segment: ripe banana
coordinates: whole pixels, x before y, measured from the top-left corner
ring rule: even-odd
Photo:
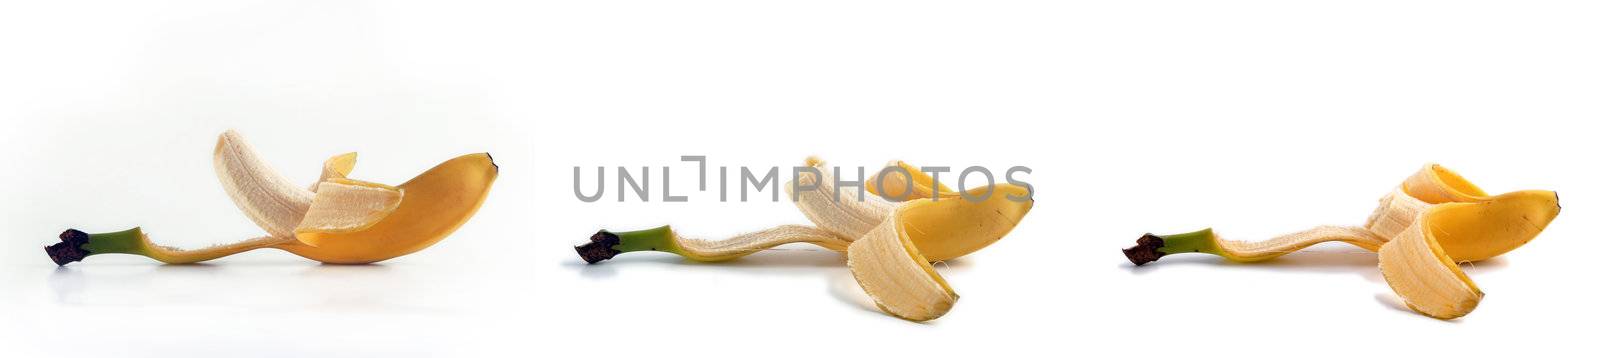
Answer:
[[[261,248],[275,248],[324,263],[353,264],[378,262],[421,250],[441,240],[467,221],[481,205],[498,173],[498,167],[487,153],[465,155],[447,161],[396,187],[346,178],[356,164],[355,152],[334,156],[324,163],[321,178],[308,189],[294,185],[259,158],[254,149],[237,132],[229,131],[220,135],[214,151],[213,165],[224,189],[242,213],[266,232],[266,236],[202,249],[184,250],[155,244],[138,228],[110,233],[90,234],[71,228],[60,235],[61,242],[46,247],[47,254],[60,266],[92,255],[116,253],[141,255],[169,264],[195,263]]]
[[[1340,241],[1379,253],[1379,267],[1390,286],[1414,311],[1440,319],[1454,319],[1465,315],[1476,307],[1483,294],[1456,263],[1485,260],[1508,252],[1535,238],[1560,212],[1559,198],[1553,191],[1525,190],[1490,196],[1460,175],[1436,164],[1429,164],[1408,178],[1395,190],[1381,199],[1363,227],[1326,226],[1255,242],[1223,240],[1209,229],[1177,235],[1145,235],[1138,240],[1136,246],[1123,250],[1125,256],[1136,265],[1143,265],[1169,254],[1194,252],[1217,255],[1231,261],[1252,262],[1267,260],[1323,242]]]
[[[937,318],[949,311],[959,297],[929,264],[967,255],[997,241],[1014,228],[1032,207],[1032,199],[1017,201],[1012,198],[1028,197],[1028,188],[1007,184],[1000,184],[968,191],[968,197],[984,198],[977,201],[965,200],[941,185],[936,185],[921,171],[910,171],[896,185],[906,201],[896,204],[876,195],[862,196],[835,188],[833,178],[821,160],[807,159],[807,165],[817,171],[801,173],[784,187],[795,204],[815,226],[788,225],[714,241],[683,238],[666,226],[645,230],[617,233],[602,230],[576,249],[582,259],[592,264],[609,259],[620,253],[639,251],[661,251],[677,254],[693,261],[721,261],[733,259],[785,244],[802,242],[845,253],[848,266],[857,282],[884,312],[907,320],[924,321]],[[910,169],[916,168],[899,162],[889,164]],[[796,188],[814,188],[818,190],[800,190]],[[935,195],[945,200],[931,200]]]

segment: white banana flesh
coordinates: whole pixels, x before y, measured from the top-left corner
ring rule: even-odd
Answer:
[[[293,184],[261,159],[250,144],[235,131],[229,130],[220,135],[214,153],[214,169],[224,189],[235,204],[247,217],[272,236],[279,237],[293,236],[295,229],[309,210],[315,195],[310,191]]]
[[[219,180],[232,201],[248,218],[272,237],[284,240],[293,240],[297,232],[350,232],[362,230],[376,224],[395,210],[403,199],[403,193],[397,188],[380,184],[345,179],[355,164],[356,153],[338,155],[325,162],[319,182],[308,189],[295,185],[260,158],[253,147],[237,132],[230,130],[220,135],[214,153],[213,164]]]

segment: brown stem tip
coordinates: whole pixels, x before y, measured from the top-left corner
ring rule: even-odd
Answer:
[[[1147,233],[1136,241],[1136,246],[1121,250],[1131,262],[1137,266],[1141,266],[1147,263],[1154,262],[1167,254],[1158,250],[1164,246],[1164,241],[1161,237]]]
[[[613,248],[613,247],[620,244],[620,237],[605,230],[602,230],[591,236],[589,243],[574,247],[580,257],[588,263],[593,264],[612,258],[622,252]]]
[[[60,233],[59,238],[61,242],[47,246],[44,249],[53,262],[60,266],[64,266],[70,263],[80,261],[91,253],[81,247],[89,241],[89,234],[72,228]]]

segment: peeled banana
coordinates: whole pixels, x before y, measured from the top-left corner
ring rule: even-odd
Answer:
[[[321,178],[309,188],[295,185],[261,160],[254,149],[235,131],[227,131],[219,136],[213,155],[214,168],[224,190],[244,215],[266,232],[266,236],[192,251],[153,244],[140,228],[108,233],[92,234],[70,228],[59,236],[60,242],[46,247],[47,254],[58,266],[78,261],[92,255],[115,253],[141,255],[169,264],[196,263],[261,248],[275,248],[324,263],[353,264],[378,262],[421,250],[441,240],[467,221],[485,200],[498,172],[498,167],[487,153],[465,155],[447,161],[396,187],[346,178],[356,162],[355,152],[334,156],[324,163]]]
[[[1136,265],[1145,265],[1169,254],[1190,253],[1208,253],[1238,262],[1257,262],[1281,256],[1319,243],[1337,241],[1378,252],[1380,270],[1392,289],[1415,312],[1439,319],[1453,319],[1466,315],[1476,308],[1484,293],[1459,269],[1458,263],[1484,260],[1504,254],[1532,240],[1548,226],[1560,212],[1559,198],[1553,191],[1525,190],[1491,196],[1460,175],[1437,164],[1429,164],[1408,178],[1395,190],[1381,199],[1364,226],[1326,226],[1255,242],[1224,240],[1209,229],[1177,235],[1145,235],[1122,253]]]
[[[671,227],[616,233],[602,230],[576,249],[581,258],[593,265],[625,252],[656,251],[674,253],[694,261],[720,261],[733,259],[788,243],[807,243],[846,254],[848,266],[857,282],[884,312],[907,320],[922,321],[935,319],[948,312],[959,297],[930,264],[967,255],[999,240],[1015,227],[1032,207],[1031,189],[1011,184],[999,184],[968,191],[968,197],[984,198],[975,202],[953,197],[961,195],[935,183],[926,174],[903,162],[892,162],[890,166],[907,169],[897,182],[885,179],[885,188],[896,187],[897,202],[880,197],[876,188],[867,197],[838,189],[822,161],[812,158],[806,164],[817,170],[800,174],[785,187],[790,197],[814,226],[787,225],[714,241],[680,237]],[[800,190],[796,188],[814,188],[818,190]],[[935,196],[949,199],[933,200]]]

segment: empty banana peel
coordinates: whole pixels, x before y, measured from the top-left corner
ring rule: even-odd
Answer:
[[[820,161],[812,158],[806,164],[817,171],[800,174],[785,186],[795,204],[815,226],[788,225],[714,241],[679,237],[670,227],[619,233],[602,231],[592,236],[590,242],[576,248],[581,258],[593,264],[626,252],[641,251],[670,252],[694,261],[716,261],[729,260],[785,244],[802,242],[845,253],[852,276],[883,312],[908,320],[923,321],[937,318],[948,312],[959,297],[929,263],[961,257],[983,248],[1005,236],[1032,207],[1030,189],[1006,183],[967,191],[967,196],[982,200],[966,200],[908,164],[894,162],[889,165],[905,171],[896,182],[884,178],[885,188],[896,187],[899,204],[878,196],[838,190],[831,174]]]
[[[1535,238],[1561,211],[1555,192],[1534,190],[1513,192],[1468,202],[1447,202],[1434,205],[1418,217],[1416,222],[1379,251],[1379,266],[1391,288],[1415,311],[1435,318],[1446,319],[1461,317],[1472,311],[1484,295],[1462,271],[1456,263],[1485,260],[1508,252]]]
[[[1414,311],[1439,319],[1453,319],[1470,313],[1484,295],[1460,269],[1457,263],[1484,260],[1506,253],[1530,241],[1546,228],[1560,212],[1559,198],[1553,191],[1527,190],[1491,196],[1461,176],[1439,165],[1430,164],[1404,181],[1395,191],[1380,199],[1379,205],[1363,227],[1322,227],[1261,241],[1250,242],[1221,239],[1208,229],[1192,233],[1159,236],[1148,234],[1138,240],[1137,246],[1122,251],[1136,266],[1152,262],[1166,255],[1189,252],[1214,254],[1235,262],[1253,262],[1267,260],[1323,242],[1340,241],[1379,253],[1379,267],[1390,286]]]
[[[447,161],[397,187],[345,178],[354,169],[356,153],[337,155],[324,162],[321,178],[309,188],[295,185],[261,160],[253,148],[237,132],[227,131],[219,136],[213,155],[214,169],[225,191],[243,214],[263,230],[267,236],[195,250],[184,250],[154,244],[139,228],[110,233],[88,234],[78,230],[68,230],[60,235],[61,242],[46,247],[47,254],[60,266],[92,255],[116,253],[142,255],[170,264],[201,262],[259,248],[276,248],[324,263],[371,263],[415,252],[442,240],[474,214],[485,198],[499,170],[487,153],[465,155]]]

